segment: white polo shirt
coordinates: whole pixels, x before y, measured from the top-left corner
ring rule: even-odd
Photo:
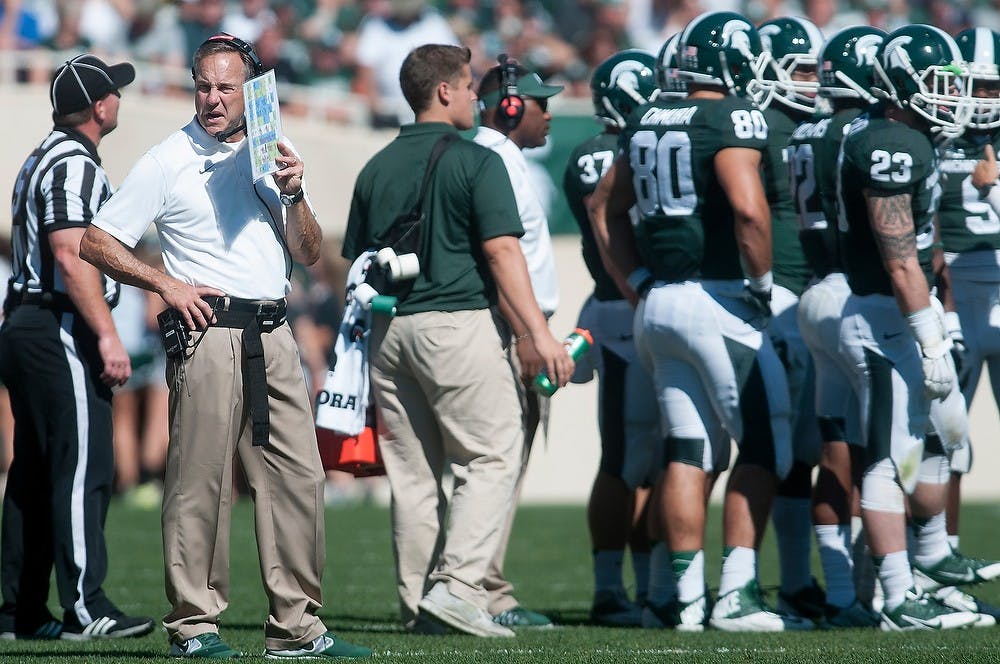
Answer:
[[[279,191],[270,175],[253,184],[247,140],[231,143],[220,143],[203,129],[196,118],[184,128],[172,134],[140,158],[112,197],[99,212],[92,223],[133,249],[151,223],[155,223],[162,251],[165,270],[170,275],[189,284],[216,287],[231,296],[250,299],[276,299],[284,297],[290,290],[289,274],[291,262],[283,243],[286,210],[279,201]]]
[[[527,162],[520,148],[506,136],[495,129],[480,126],[474,138],[475,142],[494,151],[502,158],[508,173],[514,193],[521,222],[524,228],[524,234],[519,241],[526,260],[534,296],[540,308],[548,318],[554,313],[559,303],[559,293],[553,249],[546,215],[537,186],[531,179]]]

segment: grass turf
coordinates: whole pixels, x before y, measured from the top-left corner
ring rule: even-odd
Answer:
[[[710,631],[695,635],[669,631],[597,628],[586,625],[593,583],[584,507],[521,507],[507,560],[508,574],[525,606],[551,615],[559,625],[556,629],[522,633],[516,639],[488,640],[459,635],[439,637],[407,635],[398,624],[388,509],[373,507],[346,507],[327,511],[327,562],[324,584],[325,605],[320,613],[328,627],[347,640],[374,648],[376,661],[458,664],[464,662],[815,662],[834,663],[1000,662],[1000,627],[937,633],[885,633],[874,630],[846,630],[791,634],[732,634]],[[167,607],[164,595],[158,512],[132,509],[117,501],[113,503],[107,525],[111,568],[105,589],[126,613],[162,617]],[[256,557],[251,504],[242,501],[235,508],[232,532],[232,586],[230,606],[223,614],[220,623],[222,637],[249,660],[263,661],[262,626],[267,610]],[[95,662],[114,664],[166,658],[166,634],[160,626],[151,635],[136,639],[86,642],[0,641],[0,663]],[[1000,504],[977,504],[964,507],[962,549],[971,555],[999,557],[994,529],[1000,521]],[[713,507],[708,535],[706,567],[710,586],[718,588],[720,512]],[[761,580],[773,600],[778,577],[773,539],[769,535],[763,549]],[[1000,582],[975,588],[977,597],[1000,605]],[[820,569],[814,552],[813,570]]]

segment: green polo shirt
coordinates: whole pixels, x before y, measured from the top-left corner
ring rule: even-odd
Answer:
[[[482,251],[482,242],[503,235],[520,237],[523,233],[512,188],[503,162],[495,152],[464,139],[452,144],[440,159],[424,200],[424,260],[411,292],[397,307],[397,316],[430,311],[454,311],[482,309],[496,303],[496,287]],[[398,136],[366,164],[356,180],[342,255],[352,261],[365,250],[374,248],[374,238],[383,236],[394,220],[411,209],[417,199],[432,147],[445,132],[458,133],[450,124],[428,122],[402,126]]]

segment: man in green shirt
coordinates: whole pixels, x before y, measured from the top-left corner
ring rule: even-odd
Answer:
[[[424,197],[420,268],[409,293],[400,300],[396,318],[376,317],[372,327],[370,363],[381,449],[391,489],[394,544],[402,619],[409,629],[423,630],[427,625],[417,614],[465,633],[481,636],[514,636],[511,630],[492,621],[483,584],[489,562],[496,550],[514,489],[524,437],[517,391],[500,336],[488,307],[497,302],[505,316],[527,332],[514,340],[533,348],[524,355],[529,372],[545,370],[565,386],[574,366],[559,340],[554,339],[534,298],[518,238],[523,232],[509,179],[500,157],[487,148],[459,139],[441,157]],[[409,53],[399,74],[403,91],[416,116],[416,123],[402,127],[399,136],[365,165],[356,182],[343,253],[350,260],[379,243],[397,218],[409,211],[417,199],[432,147],[444,135],[473,127],[474,100],[468,48],[426,44]],[[455,485],[450,505],[445,503],[443,481],[446,466],[454,473]]]

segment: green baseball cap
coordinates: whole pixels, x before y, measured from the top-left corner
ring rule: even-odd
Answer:
[[[522,97],[535,98],[548,98],[557,94],[563,90],[565,86],[557,85],[549,85],[544,83],[537,73],[531,72],[520,75],[517,81],[518,94]],[[501,96],[500,90],[494,90],[480,97],[480,103],[485,107],[492,106],[498,104]]]

